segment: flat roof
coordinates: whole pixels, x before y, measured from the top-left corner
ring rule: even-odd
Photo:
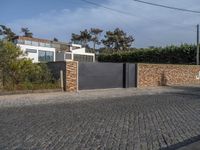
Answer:
[[[14,39],[24,40],[28,40],[36,42],[49,43],[57,44],[61,44],[75,47],[82,47],[81,45],[79,46],[79,44],[68,43],[66,42],[56,41],[44,39],[32,37],[18,36],[17,35]]]
[[[46,43],[50,43],[52,41],[49,40],[37,38],[26,37],[22,36],[18,36],[13,39],[25,40],[28,40],[38,42]]]

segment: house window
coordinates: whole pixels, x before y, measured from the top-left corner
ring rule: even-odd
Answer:
[[[40,44],[38,42],[32,41],[32,46],[38,46]]]
[[[40,43],[38,44],[42,47],[45,47],[45,43]]]
[[[25,40],[24,43],[25,41],[25,45],[31,45],[33,43],[31,41]]]
[[[47,47],[51,47],[50,43],[46,43],[45,46]]]
[[[74,54],[74,61],[85,62],[93,62],[93,56],[85,55],[78,54]]]
[[[47,62],[54,61],[54,52],[49,51],[45,51],[39,50],[38,53],[38,60],[41,62]]]
[[[29,53],[37,53],[37,50],[35,49],[26,49],[26,51],[24,52]]]

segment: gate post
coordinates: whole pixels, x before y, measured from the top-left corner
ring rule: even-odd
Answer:
[[[124,63],[123,66],[123,88],[129,88],[129,63]]]
[[[67,61],[66,64],[66,82],[65,80],[66,84],[65,89],[67,92],[77,92],[78,90],[78,62],[76,61]]]

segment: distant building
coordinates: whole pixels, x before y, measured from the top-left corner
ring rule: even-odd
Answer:
[[[72,60],[82,62],[94,62],[95,60],[95,54],[93,53],[86,53],[84,48],[80,45],[76,44],[71,44],[63,42],[53,41],[42,39],[26,37],[19,36],[14,39],[14,43],[22,49],[25,54],[24,58],[25,57],[29,58],[33,60],[33,62],[44,62],[61,61]]]

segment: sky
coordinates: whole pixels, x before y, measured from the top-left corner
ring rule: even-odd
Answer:
[[[71,38],[71,33],[79,33],[81,30],[93,28],[100,28],[104,30],[104,33],[109,30],[113,30],[118,27],[124,30],[128,35],[132,35],[135,40],[133,46],[136,47],[161,46],[172,45],[170,44],[178,45],[185,43],[190,43],[194,44],[196,41],[196,24],[200,23],[200,14],[190,13],[162,8],[139,3],[133,0],[87,0],[96,3],[102,6],[92,5],[81,0],[0,0],[0,24],[3,24],[11,28],[17,34],[22,34],[20,31],[21,27],[28,27],[33,33],[35,37],[49,39],[57,38],[61,41],[69,42]],[[167,0],[163,1],[157,0],[145,0],[145,1],[182,8],[200,11],[200,0]],[[109,10],[102,7],[103,6],[121,11],[122,13]]]

